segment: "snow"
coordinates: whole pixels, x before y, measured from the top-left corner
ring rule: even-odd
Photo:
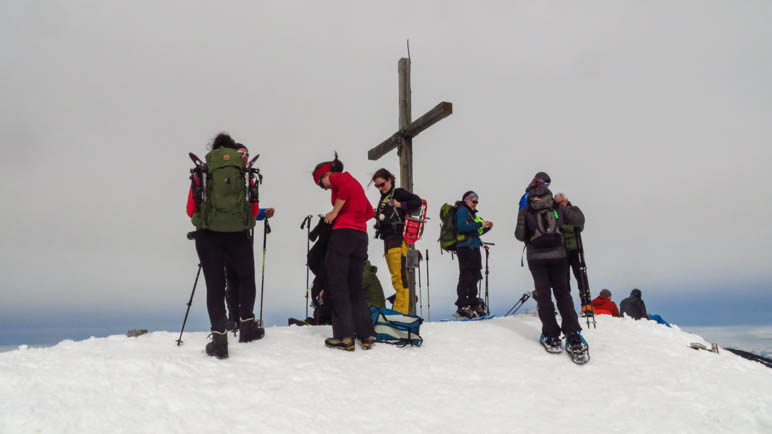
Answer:
[[[330,327],[271,327],[263,340],[243,345],[229,336],[230,359],[220,361],[203,354],[207,333],[187,333],[182,346],[175,346],[176,332],[155,332],[135,339],[122,336],[63,342],[48,348],[21,348],[0,354],[0,433],[152,433],[245,432],[589,432],[772,432],[772,370],[722,350],[719,354],[687,348],[690,342],[707,343],[698,336],[650,322],[600,316],[597,328],[584,331],[593,359],[585,366],[574,365],[565,354],[548,355],[537,342],[541,325],[531,314],[485,321],[425,323],[421,328],[425,343],[421,348],[400,348],[380,343],[372,350],[349,353],[325,348],[322,340],[331,334]]]

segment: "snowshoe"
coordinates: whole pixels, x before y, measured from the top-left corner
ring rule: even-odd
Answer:
[[[454,317],[458,319],[473,319],[479,316],[477,312],[470,306],[465,306],[458,309]]]
[[[590,359],[588,344],[579,332],[567,336],[566,341],[566,352],[574,363],[579,364],[586,364]]]
[[[210,356],[214,356],[219,359],[227,359],[228,357],[227,330],[226,332],[215,332],[213,331],[211,335],[212,341],[208,343],[205,348],[206,353]]]
[[[403,232],[403,238],[406,244],[411,245],[415,244],[421,237],[423,233],[427,210],[427,206],[426,201],[422,199],[422,206],[414,212],[406,215]]]
[[[561,343],[560,338],[556,337],[548,337],[542,334],[540,338],[540,342],[545,349],[549,353],[556,354],[562,352],[562,347]]]
[[[354,338],[350,337],[340,339],[336,338],[329,338],[325,339],[325,344],[328,348],[339,349],[347,351],[355,351],[355,345]]]
[[[472,309],[474,310],[478,317],[483,317],[488,315],[488,310],[483,300],[479,299],[478,300],[478,304]]]

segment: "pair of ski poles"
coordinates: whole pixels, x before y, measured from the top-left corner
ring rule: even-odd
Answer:
[[[268,218],[264,218],[263,252],[262,259],[261,287],[260,302],[260,308],[259,317],[257,324],[259,328],[263,328],[263,302],[265,275],[265,261],[267,249],[267,235],[272,231],[269,223]],[[202,267],[203,266],[199,263],[197,272],[190,298],[187,304],[187,307],[179,337],[176,341],[179,347],[183,342],[182,337],[194,296],[199,279]],[[190,232],[187,237],[192,240],[195,239],[195,232]]]
[[[418,294],[419,302],[419,316],[423,317],[422,283],[421,278],[421,261],[424,259],[419,250],[418,253],[418,260],[417,264],[418,272],[418,282],[419,290]],[[427,320],[431,322],[430,301],[430,291],[429,268],[429,251],[427,248],[425,251],[426,270],[427,290],[427,310],[428,316]]]

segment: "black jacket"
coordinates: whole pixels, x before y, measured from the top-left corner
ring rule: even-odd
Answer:
[[[420,197],[402,188],[394,188],[386,193],[382,194],[376,211],[375,222],[376,236],[379,238],[385,240],[392,238],[401,237],[404,229],[405,216],[407,212],[417,210],[423,205]],[[388,199],[395,199],[401,203],[401,207],[396,207],[387,205]]]
[[[631,294],[631,296],[623,300],[620,304],[620,314],[623,316],[627,316],[637,320],[642,318],[644,319],[648,319],[648,314],[646,310],[645,304],[639,295]]]

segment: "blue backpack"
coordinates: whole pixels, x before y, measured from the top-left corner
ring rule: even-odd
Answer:
[[[423,319],[415,315],[408,315],[389,309],[370,306],[371,318],[376,334],[376,342],[387,343],[402,346],[420,346],[423,341],[419,333]]]

